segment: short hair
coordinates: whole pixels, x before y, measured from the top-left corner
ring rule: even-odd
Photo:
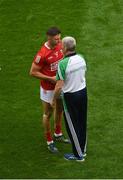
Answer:
[[[70,36],[66,36],[68,37],[64,37],[62,40],[63,46],[67,49],[65,50],[74,51],[76,47],[76,42],[75,38],[74,38]]]
[[[51,27],[47,30],[46,34],[50,36],[54,36],[60,34],[61,32],[59,28],[55,27]]]

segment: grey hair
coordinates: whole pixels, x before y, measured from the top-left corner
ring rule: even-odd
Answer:
[[[68,37],[64,37],[62,40],[63,46],[64,46],[66,50],[70,51],[74,51],[76,46],[76,42],[75,38],[74,38],[70,36],[66,36]]]

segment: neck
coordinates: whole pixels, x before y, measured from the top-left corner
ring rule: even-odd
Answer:
[[[54,49],[56,45],[52,45],[48,40],[47,43],[47,44],[50,49]]]
[[[75,51],[67,51],[66,53],[65,51],[65,56],[67,56],[75,53]]]

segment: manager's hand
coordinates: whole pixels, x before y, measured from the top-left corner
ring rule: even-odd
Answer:
[[[53,108],[55,108],[55,103],[57,102],[53,99],[50,104],[52,107]]]

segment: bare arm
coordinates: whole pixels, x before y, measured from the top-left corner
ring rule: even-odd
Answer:
[[[52,77],[45,75],[42,73],[41,72],[42,67],[39,66],[34,63],[33,62],[30,70],[30,75],[37,78],[42,80],[46,80],[52,82],[52,83],[56,83],[56,81],[55,77],[56,76]]]
[[[55,87],[53,100],[52,100],[51,104],[53,108],[55,105],[56,100],[60,95],[62,88],[64,84],[64,81],[62,80],[58,80]]]

